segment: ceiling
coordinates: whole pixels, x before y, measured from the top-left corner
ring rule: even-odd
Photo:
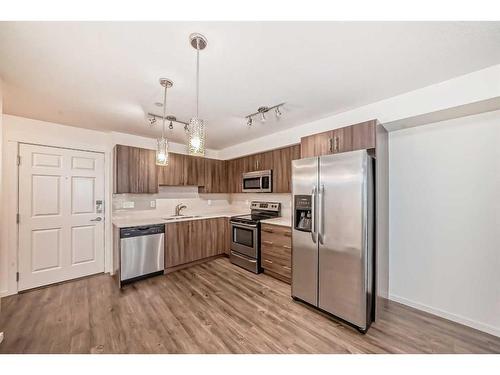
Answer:
[[[208,47],[200,53],[200,115],[207,125],[207,148],[220,149],[435,83],[500,63],[500,22],[118,22],[0,22],[0,75],[4,82],[4,113],[81,127],[155,137],[160,133],[159,126],[149,128],[144,115],[149,112],[162,113],[154,103],[162,100],[162,90],[158,82],[159,77],[168,77],[174,81],[174,87],[168,92],[167,113],[187,122],[195,113],[195,75],[196,53],[187,40],[191,32],[200,32],[208,38]],[[251,128],[247,128],[244,116],[264,105],[270,106],[285,101],[282,119],[277,120],[271,115],[266,123],[255,121]],[[170,140],[182,143],[186,141],[182,126],[178,126],[167,134]]]

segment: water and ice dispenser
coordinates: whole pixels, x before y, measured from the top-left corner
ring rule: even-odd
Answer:
[[[311,232],[312,226],[312,195],[294,195],[294,207],[295,211],[294,216],[294,228],[297,230],[307,232]]]

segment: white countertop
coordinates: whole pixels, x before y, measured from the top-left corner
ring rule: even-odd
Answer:
[[[164,224],[195,220],[200,220],[212,218],[228,217],[245,214],[241,212],[228,211],[204,213],[198,214],[194,213],[185,214],[185,216],[201,216],[199,217],[195,217],[172,220],[164,220],[172,214],[163,214],[163,215],[153,211],[151,216],[144,217],[144,215],[132,215],[134,214],[113,217],[112,221],[113,225],[119,228],[138,226],[160,224]]]
[[[276,218],[261,220],[261,223],[276,225],[281,226],[291,227],[291,218],[289,217],[278,217]]]

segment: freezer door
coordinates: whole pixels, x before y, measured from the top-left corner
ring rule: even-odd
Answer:
[[[333,155],[320,158],[319,194],[318,198],[319,254],[319,307],[365,330],[368,325],[371,290],[371,255],[371,216],[372,193],[371,170],[371,159],[364,150]]]
[[[318,263],[317,224],[317,198],[316,194],[318,182],[318,157],[296,160],[292,162],[292,205],[292,218],[293,222],[292,227],[292,296],[314,305],[317,306],[318,284]],[[312,208],[312,232],[306,232],[295,229],[297,222],[294,197],[297,195],[311,196]]]

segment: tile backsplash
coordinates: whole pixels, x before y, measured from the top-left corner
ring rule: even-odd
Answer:
[[[185,214],[192,214],[209,212],[224,211],[228,210],[234,212],[239,212],[244,213],[249,212],[251,201],[264,201],[277,202],[281,203],[282,209],[282,216],[287,216],[291,215],[291,194],[259,193],[219,194],[202,194],[198,193],[198,187],[194,186],[186,186],[172,187],[162,186],[157,194],[117,194],[113,195],[113,215],[120,215],[137,211],[147,211],[156,210],[160,213],[165,214],[173,214],[177,204],[183,203],[188,207],[182,212]]]

